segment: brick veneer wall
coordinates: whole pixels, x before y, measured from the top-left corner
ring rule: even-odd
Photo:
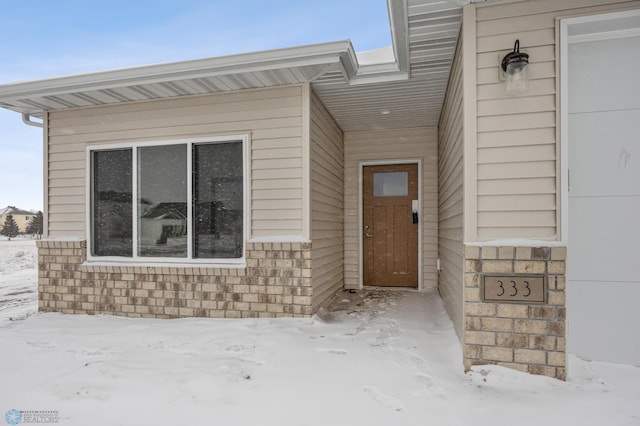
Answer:
[[[311,243],[246,243],[246,268],[111,266],[96,266],[84,265],[86,258],[86,241],[70,241],[44,240],[37,242],[39,259],[39,310],[45,312],[57,312],[79,314],[105,314],[122,316],[159,318],[196,317],[236,318],[243,317],[307,317],[312,314],[311,257]]]
[[[465,368],[480,364],[497,364],[526,372],[554,377],[562,380],[566,380],[565,297],[565,271],[566,247],[525,247],[465,246],[464,304],[465,320],[464,353]],[[517,275],[545,275],[548,283],[547,303],[541,304],[483,302],[481,298],[481,284],[484,274]]]

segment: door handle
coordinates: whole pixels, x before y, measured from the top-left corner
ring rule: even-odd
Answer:
[[[364,236],[365,238],[369,238],[373,237],[373,235],[368,233],[369,232],[365,232]]]

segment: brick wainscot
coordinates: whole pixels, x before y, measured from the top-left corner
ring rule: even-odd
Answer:
[[[536,247],[480,246],[467,245],[465,249],[465,305],[464,360],[467,371],[472,365],[485,364],[497,364],[526,372],[554,377],[562,380],[566,379],[565,298],[565,271],[566,247]],[[509,282],[510,277],[542,277],[546,282],[544,301],[539,303],[488,301],[482,298],[482,286],[484,277],[497,275],[505,278],[505,282]]]
[[[232,268],[198,267],[96,266],[85,263],[87,247],[86,241],[67,241],[45,240],[37,242],[39,259],[39,310],[45,312],[58,312],[76,314],[104,314],[133,317],[160,318],[193,317],[231,318],[250,317],[307,317],[312,314],[311,259],[311,243],[246,243],[246,267]]]

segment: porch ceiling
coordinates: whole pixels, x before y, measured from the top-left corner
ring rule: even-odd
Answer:
[[[399,1],[389,0],[389,8],[396,59],[401,72],[406,71],[406,78],[396,81],[380,81],[368,84],[359,84],[333,79],[331,75],[322,76],[313,83],[314,89],[344,131],[362,131],[437,125],[439,118],[459,32],[463,5],[472,2],[463,0],[413,0]],[[406,69],[402,70],[402,58],[406,56]]]
[[[459,30],[462,6],[473,0],[388,0],[395,62],[360,65],[350,42],[346,41],[182,62],[129,68],[70,76],[0,85],[0,107],[38,117],[45,111],[113,104],[124,102],[167,98],[309,82],[344,131],[361,131],[437,125]]]

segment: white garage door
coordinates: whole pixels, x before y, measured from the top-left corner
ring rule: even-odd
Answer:
[[[614,32],[604,36],[569,38],[568,51],[569,199],[567,281],[568,351],[589,359],[640,365],[640,28],[622,31],[613,23]]]

